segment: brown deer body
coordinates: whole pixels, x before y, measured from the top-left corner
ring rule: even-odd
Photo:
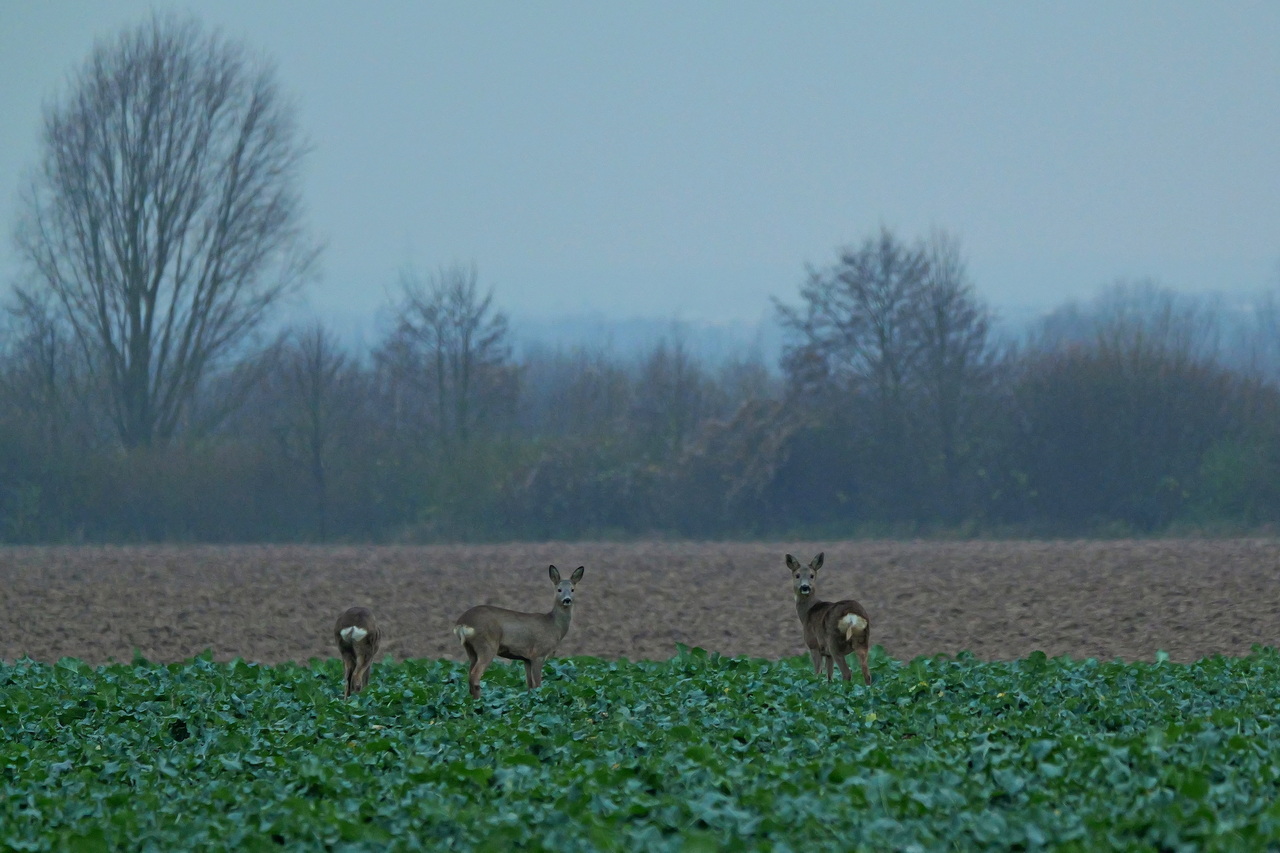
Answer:
[[[579,566],[568,580],[561,580],[559,570],[553,565],[549,567],[549,575],[556,588],[554,604],[550,613],[531,613],[510,610],[489,605],[480,605],[467,610],[456,622],[454,632],[464,647],[470,661],[469,687],[472,697],[479,698],[481,694],[480,682],[485,671],[495,656],[524,662],[527,688],[531,690],[541,685],[543,663],[554,651],[567,632],[571,621],[574,585],[583,577],[585,567]]]
[[[344,699],[363,690],[368,684],[372,662],[381,642],[381,633],[370,611],[363,607],[351,607],[342,613],[335,624],[334,634],[344,665]]]
[[[816,575],[824,560],[824,553],[819,553],[806,568],[790,554],[785,555],[786,564],[793,574],[793,585],[798,615],[801,623],[805,642],[810,651],[816,674],[820,674],[824,661],[829,682],[833,676],[833,661],[838,664],[845,680],[851,680],[852,676],[846,657],[850,652],[856,653],[866,685],[872,684],[868,664],[870,620],[868,613],[858,601],[850,599],[834,602],[818,601],[816,589]]]

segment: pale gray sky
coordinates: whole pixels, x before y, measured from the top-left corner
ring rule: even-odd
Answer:
[[[887,225],[910,238],[938,225],[960,235],[979,294],[996,306],[1059,304],[1120,277],[1152,276],[1179,290],[1250,294],[1276,284],[1280,258],[1280,3],[1272,2],[714,2],[361,2],[0,0],[0,280],[9,281],[17,269],[10,240],[23,173],[38,160],[41,104],[57,94],[94,45],[160,9],[187,10],[274,58],[284,89],[299,100],[302,126],[313,143],[305,188],[311,222],[327,244],[323,281],[310,292],[309,305],[323,316],[371,317],[402,267],[474,261],[502,307],[514,315],[541,318],[593,311],[691,320],[756,319],[770,312],[770,295],[794,299],[806,262],[826,265],[839,247]]]

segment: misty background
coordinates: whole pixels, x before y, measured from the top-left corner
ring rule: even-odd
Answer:
[[[659,3],[630,6],[397,3],[53,3],[0,5],[0,198],[11,239],[0,244],[0,278],[7,318],[0,342],[0,539],[516,538],[597,535],[773,535],[802,531],[1122,531],[1268,525],[1280,508],[1269,482],[1279,455],[1274,416],[1280,211],[1280,9],[1270,4],[873,4]],[[109,368],[113,342],[79,326],[61,262],[75,253],[31,223],[62,223],[76,187],[50,180],[50,117],[68,112],[86,78],[86,62],[147,22],[191,22],[264,67],[290,128],[277,140],[288,164],[289,228],[305,238],[309,263],[279,268],[283,283],[235,340],[170,381],[164,357]]]

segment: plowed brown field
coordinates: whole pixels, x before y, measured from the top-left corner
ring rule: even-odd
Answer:
[[[0,549],[0,658],[130,660],[136,650],[152,661],[179,661],[211,648],[215,658],[275,662],[333,656],[332,623],[344,607],[358,603],[373,609],[385,633],[383,653],[397,657],[464,657],[451,631],[454,619],[469,606],[485,602],[525,610],[550,610],[552,593],[546,565],[587,568],[577,592],[573,625],[558,654],[666,659],[680,643],[729,654],[776,658],[804,652],[783,554],[790,551],[804,562],[826,550],[818,591],[823,599],[858,597],[872,615],[872,640],[897,659],[967,650],[987,660],[1023,657],[1034,650],[1080,657],[1150,659],[1161,649],[1180,662],[1215,654],[1246,655],[1253,643],[1280,643],[1280,540],[1236,540],[941,542],[872,541],[761,543],[560,543],[415,547],[65,547]]]

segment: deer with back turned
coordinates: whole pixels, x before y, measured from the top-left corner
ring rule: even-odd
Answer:
[[[824,552],[818,554],[806,568],[790,554],[785,555],[786,564],[793,574],[793,586],[797,611],[802,627],[805,644],[809,648],[816,674],[820,674],[824,662],[829,682],[833,675],[833,661],[838,664],[845,680],[851,680],[852,676],[846,657],[851,651],[857,655],[865,683],[870,686],[871,678],[868,663],[870,619],[868,613],[858,601],[849,599],[834,602],[818,601],[816,586],[816,574],[823,564]]]
[[[584,566],[578,567],[568,580],[562,580],[557,567],[550,565],[548,574],[556,589],[552,610],[548,613],[534,613],[515,611],[489,605],[479,605],[468,610],[457,619],[454,632],[464,647],[470,661],[469,687],[472,697],[479,698],[481,694],[480,682],[485,671],[495,656],[524,662],[527,688],[531,690],[541,685],[543,663],[554,651],[567,632],[571,621],[574,587],[584,574]]]
[[[349,608],[341,614],[335,625],[334,633],[344,665],[344,699],[362,690],[368,685],[372,663],[380,644],[381,633],[369,609],[357,606]]]

